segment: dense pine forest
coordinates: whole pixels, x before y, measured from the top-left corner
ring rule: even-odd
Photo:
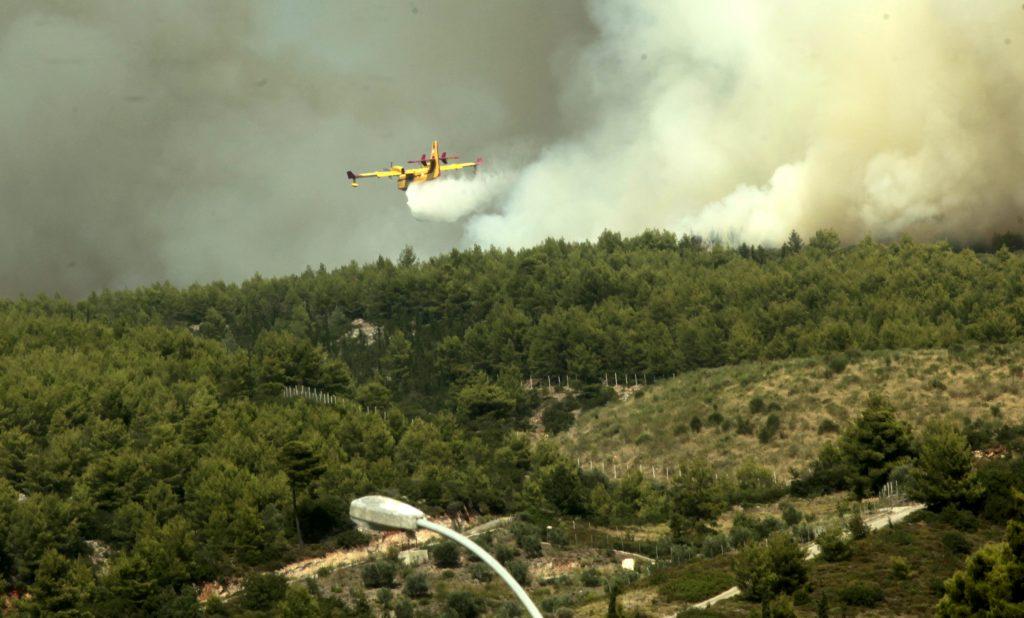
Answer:
[[[926,466],[941,466],[973,444],[949,427],[935,429],[936,444],[918,445],[881,397],[790,486],[754,467],[731,479],[719,479],[698,462],[672,485],[634,476],[617,479],[582,469],[549,441],[525,431],[533,414],[554,404],[543,393],[523,386],[530,378],[570,380],[573,405],[594,406],[614,396],[602,382],[607,374],[645,375],[654,380],[697,369],[749,361],[809,357],[833,358],[875,350],[1017,345],[1024,334],[1024,254],[1003,247],[990,252],[908,241],[842,246],[835,234],[824,230],[805,241],[794,233],[781,248],[729,246],[653,231],[629,239],[607,231],[593,244],[555,241],[520,251],[471,249],[422,260],[409,248],[394,261],[309,270],[297,276],[177,287],[170,285],[97,293],[77,302],[49,296],[0,302],[0,588],[22,599],[14,609],[32,616],[56,613],[199,615],[195,585],[256,573],[326,548],[365,543],[346,518],[350,499],[369,492],[399,495],[434,513],[518,514],[537,525],[566,515],[599,523],[668,522],[667,544],[695,556],[707,541],[713,519],[729,505],[772,501],[791,490],[808,494],[847,489],[866,496],[879,490],[899,462],[916,461],[923,447],[933,460],[918,462],[921,498],[939,508],[953,504],[1007,520],[1013,512],[1008,468],[989,473],[996,502],[987,504],[975,485],[937,488]],[[359,615],[359,609],[323,601],[323,615]],[[333,396],[328,401],[283,395],[297,386]],[[873,435],[889,436],[879,454]]]

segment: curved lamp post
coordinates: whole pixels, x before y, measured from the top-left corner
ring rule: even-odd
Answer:
[[[501,564],[472,540],[448,528],[429,521],[424,513],[413,506],[385,496],[365,496],[352,501],[350,505],[350,518],[361,528],[375,530],[399,530],[414,531],[419,528],[430,530],[450,539],[461,545],[474,554],[497,573],[512,590],[532,618],[542,618],[542,615],[522,587]]]

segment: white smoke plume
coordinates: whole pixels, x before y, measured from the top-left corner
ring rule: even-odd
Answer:
[[[482,172],[475,175],[443,176],[437,180],[424,183],[412,184],[406,191],[407,204],[413,217],[420,220],[444,222],[454,222],[492,203],[497,195],[507,188],[511,179],[506,173]]]
[[[523,169],[496,212],[474,215],[467,223],[467,243],[525,246],[549,237],[592,238],[607,228],[631,234],[652,227],[771,243],[781,242],[792,228],[804,234],[830,226],[850,241],[869,233],[880,239],[906,233],[919,238],[987,239],[992,233],[1021,228],[1024,200],[1024,6],[1019,2],[964,3],[958,0],[884,0],[781,3],[746,0],[715,2],[636,1],[591,3],[591,15],[601,34],[575,65],[568,67],[562,106],[579,128],[575,135],[549,147]]]

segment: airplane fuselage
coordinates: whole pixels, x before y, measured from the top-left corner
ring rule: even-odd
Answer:
[[[376,177],[380,178],[395,177],[397,181],[397,188],[402,191],[406,191],[411,184],[421,183],[439,178],[442,171],[451,171],[478,166],[483,160],[478,158],[475,162],[448,164],[448,160],[458,158],[454,156],[448,158],[447,153],[438,153],[438,141],[433,141],[430,157],[423,155],[419,161],[409,161],[409,163],[420,163],[420,167],[407,169],[399,165],[393,165],[388,169],[356,174],[351,171],[346,173],[353,187],[359,187],[358,179],[368,177]]]

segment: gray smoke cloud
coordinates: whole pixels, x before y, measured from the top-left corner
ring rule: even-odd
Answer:
[[[957,0],[884,0],[781,3],[745,0],[718,2],[593,2],[591,15],[601,35],[584,53],[565,95],[564,106],[585,120],[585,129],[547,146],[541,156],[525,167],[497,209],[467,219],[467,243],[525,246],[552,235],[574,239],[593,238],[606,228],[632,233],[651,227],[773,244],[781,242],[792,228],[805,234],[824,227],[835,228],[849,241],[867,234],[887,238],[906,233],[919,238],[987,239],[992,232],[1020,229],[1024,212],[1024,47],[1024,6],[1019,2],[964,3]]]
[[[308,264],[335,264],[396,254],[408,243],[422,256],[465,245],[528,246],[549,236],[588,239],[609,228],[630,234],[652,227],[776,244],[789,232],[834,227],[849,241],[861,236],[982,239],[994,232],[1022,228],[1024,194],[1024,7],[1018,2],[967,3],[951,0],[832,0],[798,3],[573,0],[362,2],[95,2],[6,2],[0,10],[0,295],[57,290],[71,295],[168,279],[175,283],[296,272]],[[404,196],[383,180],[350,189],[343,174],[419,157],[433,139],[466,158],[485,156],[481,174],[421,185]]]
[[[461,2],[452,0],[373,2],[212,2],[183,0],[137,3],[115,1],[37,2],[0,3],[0,254],[0,296],[58,291],[76,297],[95,289],[129,287],[166,279],[176,283],[298,272],[307,265],[332,265],[396,254],[410,244],[423,256],[456,246],[464,232],[459,225],[416,220],[391,182],[351,189],[344,176],[346,169],[369,169],[421,155],[436,138],[444,148],[472,158],[487,149],[527,152],[564,131],[557,99],[566,66],[595,33],[580,1]]]

